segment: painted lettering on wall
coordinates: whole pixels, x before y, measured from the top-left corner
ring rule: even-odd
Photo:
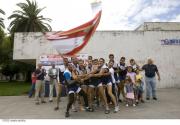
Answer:
[[[180,39],[164,39],[162,40],[161,41],[161,45],[180,45]]]

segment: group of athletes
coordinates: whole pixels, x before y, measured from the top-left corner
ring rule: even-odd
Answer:
[[[65,117],[69,117],[70,115],[69,111],[71,109],[76,112],[75,105],[76,101],[79,101],[79,104],[87,111],[92,112],[95,110],[94,103],[98,104],[103,102],[103,105],[105,109],[105,114],[109,114],[110,110],[109,106],[110,104],[114,106],[114,113],[119,112],[119,102],[123,102],[120,98],[120,93],[122,93],[123,100],[126,102],[126,106],[132,105],[135,106],[140,102],[138,101],[144,102],[142,98],[143,89],[143,85],[142,78],[136,79],[136,77],[139,73],[139,67],[136,63],[134,59],[130,59],[130,64],[128,67],[125,62],[125,57],[121,57],[119,63],[115,62],[113,54],[109,54],[109,60],[107,64],[103,58],[93,59],[90,55],[87,62],[83,61],[85,60],[78,59],[74,57],[71,58],[71,62],[69,62],[67,58],[64,58],[64,62],[65,70],[63,73],[63,82],[59,82],[59,87],[57,97],[57,105],[54,110],[59,110],[59,105],[62,88],[62,84],[64,84],[68,91],[68,101],[66,110]],[[137,86],[140,86],[141,89],[137,89]],[[136,85],[138,81],[139,85]]]

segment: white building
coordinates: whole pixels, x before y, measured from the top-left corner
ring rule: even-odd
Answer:
[[[158,88],[176,87],[180,87],[180,76],[179,78],[180,72],[180,23],[174,23],[145,23],[133,31],[97,31],[86,46],[82,49],[80,53],[86,53],[93,56],[95,58],[102,57],[108,60],[108,53],[114,53],[118,62],[121,56],[125,56],[128,64],[130,58],[134,58],[139,65],[141,66],[147,62],[147,58],[152,58],[159,69],[161,76],[162,81],[157,84]],[[39,56],[42,55],[57,54],[56,50],[52,46],[46,39],[42,33],[15,33],[14,44],[14,53],[13,57],[15,61],[16,60],[27,62],[36,63],[39,61]]]

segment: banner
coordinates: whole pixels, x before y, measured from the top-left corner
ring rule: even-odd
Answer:
[[[63,65],[63,59],[61,55],[41,55],[39,58],[40,63],[44,66],[52,66],[50,65],[54,64],[58,66],[59,65]],[[70,63],[71,61],[71,57],[75,57],[79,59],[81,59],[85,61],[89,60],[88,59],[88,54],[86,54],[80,53],[82,54],[78,54],[73,56],[64,56],[65,59],[66,57],[69,61]]]
[[[96,13],[93,19],[79,26],[67,31],[61,31],[53,33],[48,33],[46,34],[46,38],[51,42],[53,46],[57,51],[59,53],[63,55],[74,55],[78,53],[81,49],[85,47],[93,34],[95,31],[100,21],[102,11],[101,10],[101,2],[96,2],[91,4],[92,6],[93,13]]]

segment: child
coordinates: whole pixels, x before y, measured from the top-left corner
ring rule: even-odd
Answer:
[[[136,74],[137,73],[133,72],[133,68],[130,66],[128,66],[127,71],[126,78],[127,76],[130,77],[131,80],[133,84],[135,84],[136,78]]]
[[[133,84],[134,91],[135,99],[137,104],[138,104],[138,98],[136,98],[137,97],[138,97],[137,93],[137,89],[135,85],[136,81],[136,74],[137,73],[133,72],[133,70],[132,66],[128,66],[127,71],[127,72],[126,76],[130,78]]]
[[[136,84],[135,84],[137,91],[137,97],[136,98],[143,103],[144,103],[143,96],[143,86],[144,84],[142,80],[143,80],[143,78],[142,73],[141,75],[139,70],[136,70]]]
[[[136,106],[135,101],[134,91],[133,86],[132,79],[131,81],[130,77],[127,77],[125,81],[124,89],[126,100],[126,107],[127,107],[131,104],[133,104],[134,108]]]
[[[135,72],[137,72],[135,71],[139,69],[139,64],[138,66],[134,59],[130,59],[130,65],[132,68],[134,73]]]

